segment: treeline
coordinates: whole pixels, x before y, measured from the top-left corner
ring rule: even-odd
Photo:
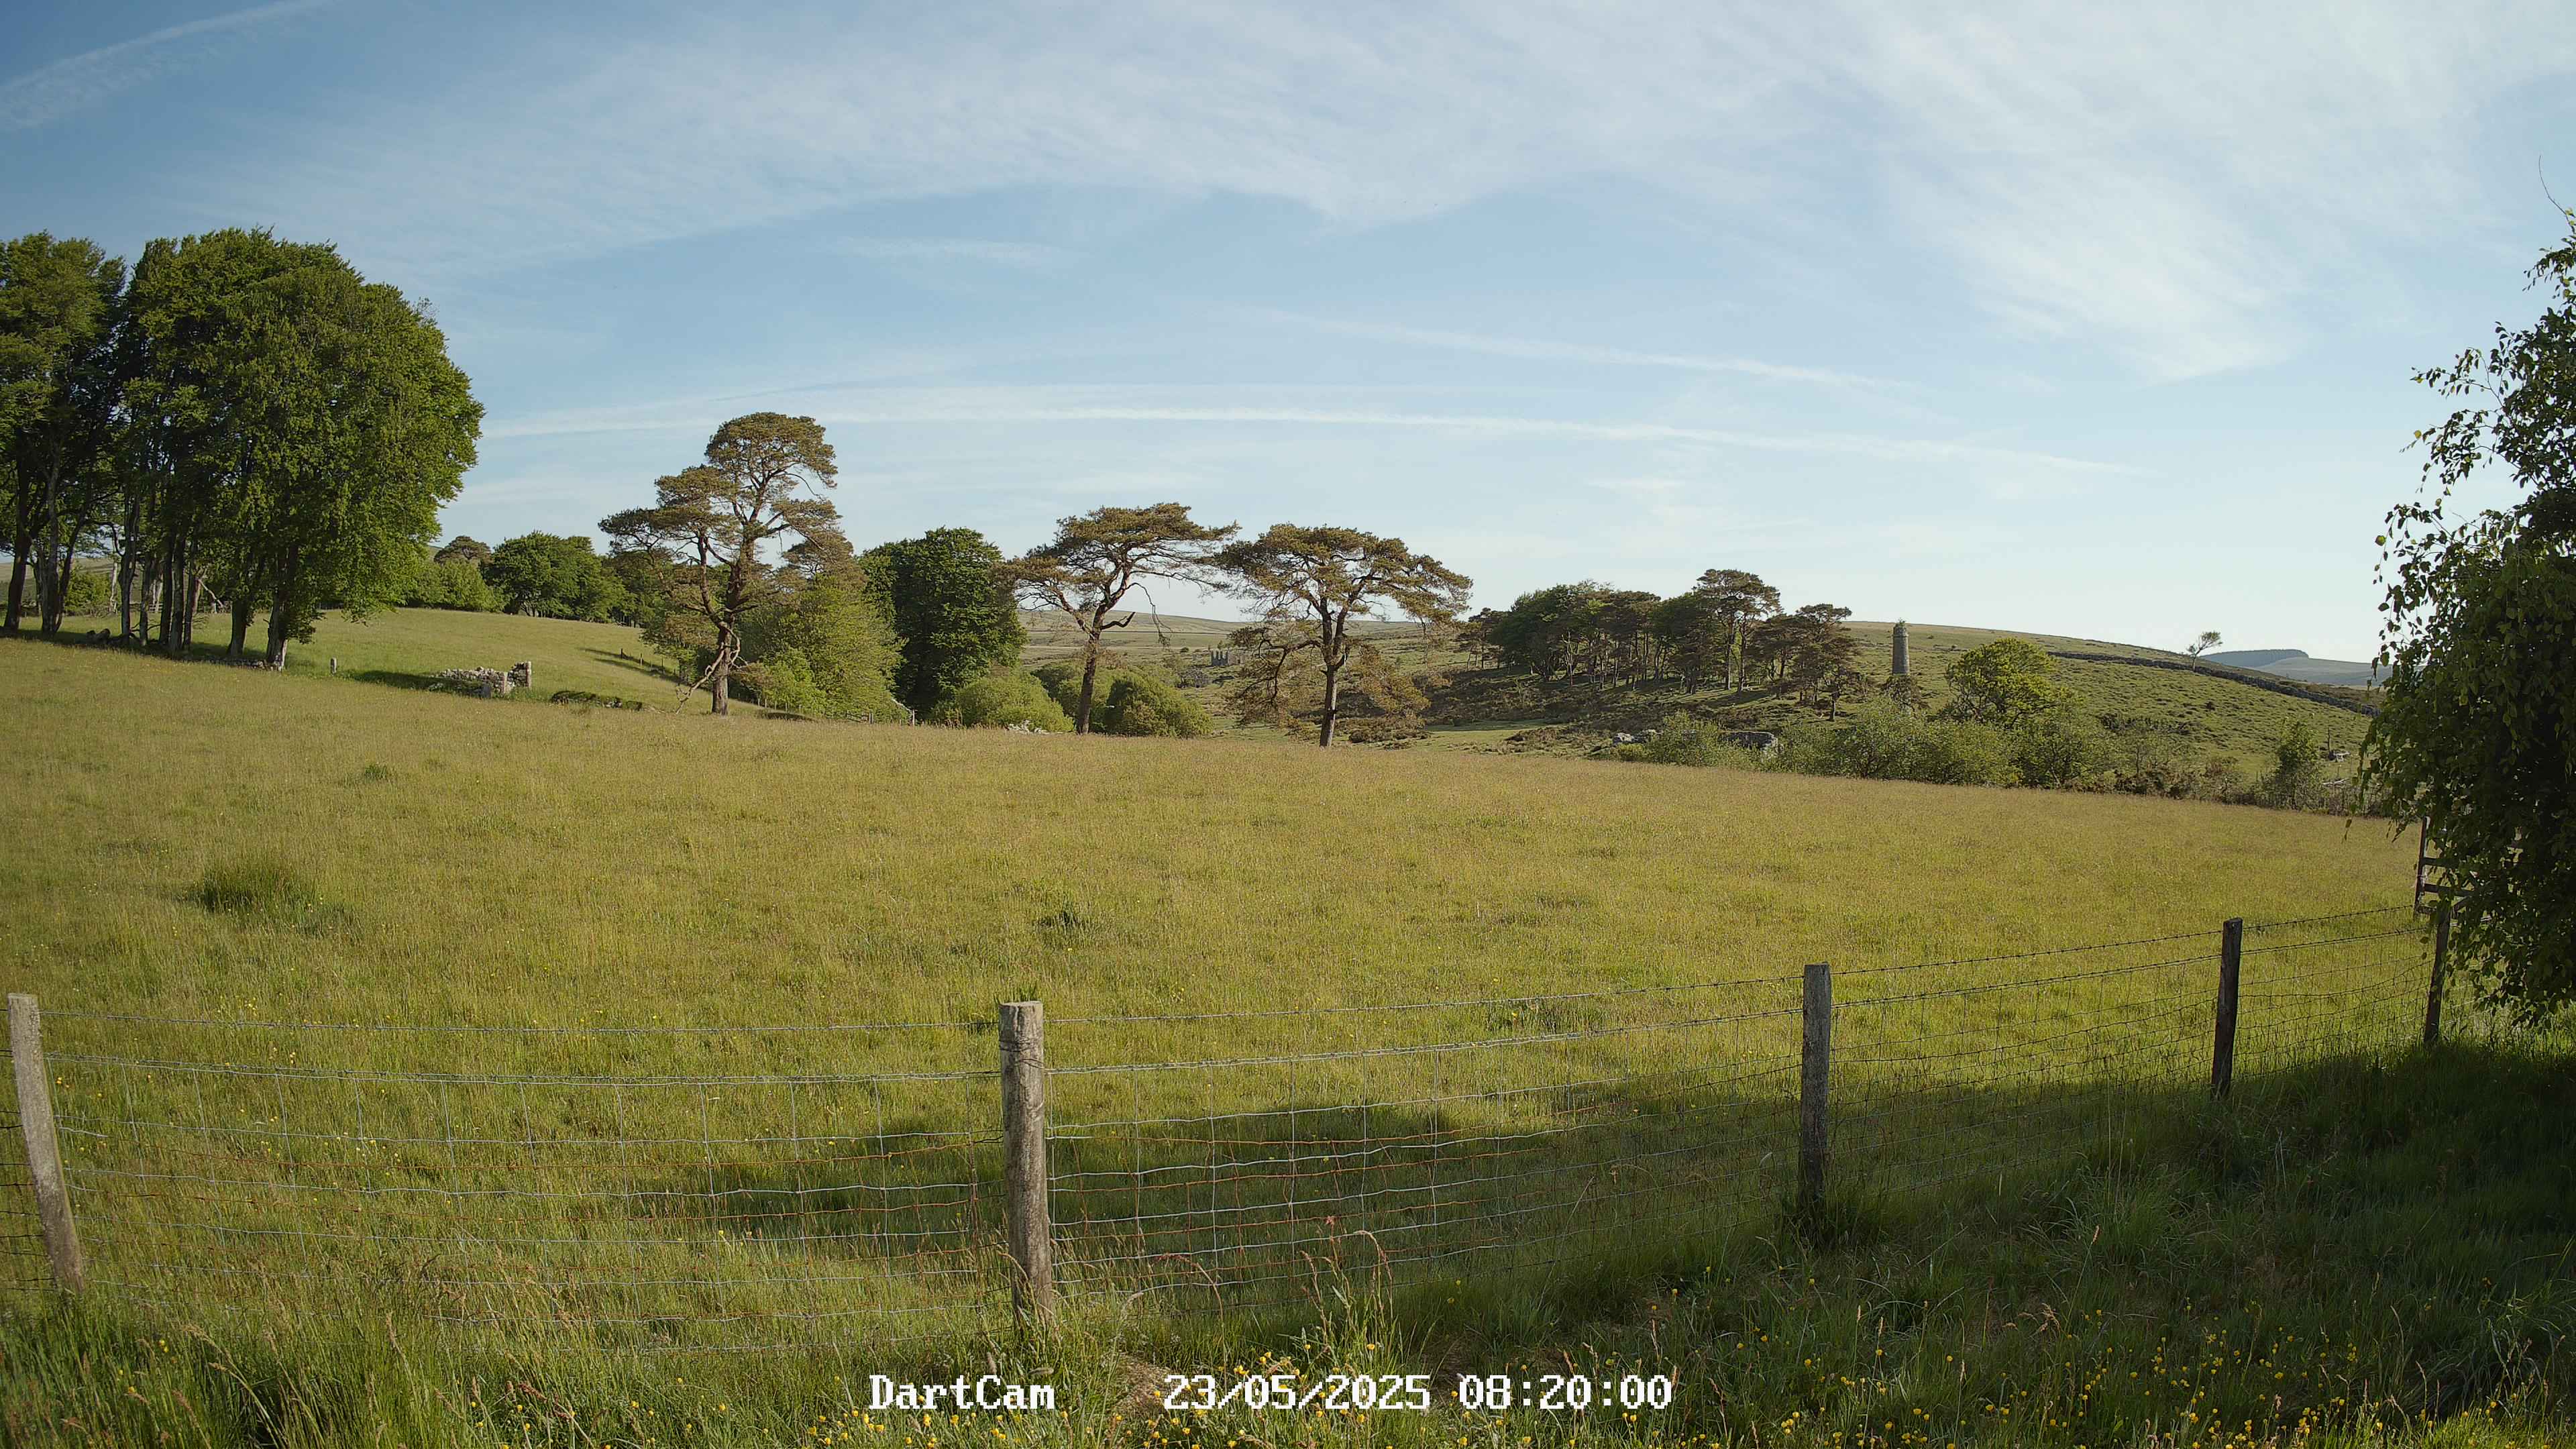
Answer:
[[[725,714],[738,688],[770,707],[846,718],[1143,734],[1205,734],[1214,722],[1162,673],[1120,665],[1114,643],[1135,618],[1127,599],[1157,578],[1226,591],[1254,606],[1261,618],[1233,637],[1244,657],[1230,705],[1237,716],[1307,733],[1330,746],[1354,695],[1383,711],[1408,710],[1421,696],[1354,625],[1384,616],[1449,627],[1463,610],[1470,581],[1400,541],[1353,529],[1280,524],[1248,539],[1237,526],[1202,524],[1180,503],[1105,507],[1060,520],[1050,542],[1010,558],[974,530],[953,527],[855,552],[827,495],[837,480],[836,454],[815,419],[758,412],[719,427],[698,462],[655,481],[653,501],[600,521],[612,548],[599,564],[626,592],[623,610]],[[1063,615],[1081,638],[1074,660],[1036,672],[1022,670],[1022,605]]]
[[[1833,712],[1845,698],[1884,687],[1857,669],[1858,647],[1841,624],[1853,611],[1823,602],[1785,610],[1778,590],[1747,570],[1718,568],[1705,571],[1691,589],[1669,598],[1589,581],[1551,586],[1523,594],[1507,609],[1482,611],[1466,622],[1461,642],[1499,667],[1531,674],[1543,688],[1577,682],[1603,687],[1677,678],[1687,691],[1714,681],[1729,692],[1759,681]]]
[[[12,568],[0,631],[56,634],[75,605],[102,603],[83,560],[104,558],[119,638],[178,654],[191,647],[201,613],[229,613],[228,656],[244,656],[254,619],[267,618],[261,655],[272,663],[329,607],[362,612],[400,601],[417,553],[474,461],[482,411],[427,310],[390,286],[368,282],[329,246],[285,242],[264,231],[229,230],[148,244],[131,268],[88,241],[35,233],[0,243],[0,498],[5,498]]]

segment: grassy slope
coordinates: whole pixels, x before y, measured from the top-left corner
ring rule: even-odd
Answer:
[[[655,710],[679,707],[678,683],[629,627],[528,617],[403,608],[356,621],[334,614],[320,622],[315,639],[290,651],[289,673],[321,674],[335,655],[345,676],[417,688],[445,668],[536,663],[536,701],[562,688],[643,701]],[[2088,661],[2059,660],[2059,674],[2091,711],[2173,734],[2195,750],[2229,759],[2249,773],[2265,767],[2272,743],[2294,718],[2305,718],[2329,747],[2356,748],[2367,721],[2360,715],[2212,677]],[[1740,704],[1748,728],[1769,728],[1818,716],[1783,698],[1751,691],[1732,701],[1708,690],[1689,697],[1670,686],[1619,694],[1586,712],[1585,728],[1556,746],[1577,753],[1607,730],[1652,728],[1668,711],[1691,705]],[[1112,641],[1132,658],[1165,654],[1180,664],[1202,664],[1236,622],[1142,612]],[[1566,708],[1547,709],[1533,698],[1501,709],[1501,716],[1449,719],[1416,747],[1514,752],[1532,747],[1509,737],[1571,718]],[[1948,696],[1939,671],[1950,659],[2004,633],[1948,626],[1911,624],[1912,667],[1940,702]],[[1058,616],[1029,614],[1029,663],[1070,656],[1076,644],[1070,627]],[[1384,626],[1391,645],[1408,668],[1469,669],[1473,662],[1453,652],[1424,655],[1402,626]],[[1890,625],[1854,621],[1864,671],[1883,677],[1890,664]],[[2181,656],[2100,641],[2024,634],[2045,648],[2166,658]],[[1275,730],[1229,727],[1230,735],[1276,739]],[[1221,685],[1196,692],[1214,709]]]
[[[2269,769],[2273,744],[2294,719],[2305,719],[2327,747],[2357,749],[2369,721],[2362,715],[2219,677],[2091,660],[2055,659],[2056,678],[2073,692],[2080,708],[2115,725],[2172,735],[2198,755],[2226,760],[2248,775]],[[1451,724],[1460,738],[1435,737],[1426,744],[1506,749],[1533,745],[1580,753],[1609,731],[1650,729],[1676,709],[1724,710],[1744,728],[1768,729],[1821,720],[1822,714],[1760,688],[1729,695],[1711,688],[1684,694],[1675,682],[1620,689],[1595,702],[1572,690],[1542,699],[1520,682],[1507,684],[1474,674],[1472,661],[1449,655],[1436,662],[1460,673],[1461,689],[1433,713]],[[2173,660],[2183,656],[2121,644],[2057,636],[1910,623],[1910,670],[1926,685],[1936,708],[1951,696],[1941,671],[1960,654],[2002,637],[2025,637],[2047,650]],[[1892,624],[1852,620],[1847,626],[1860,645],[1858,667],[1873,678],[1884,678],[1892,665]],[[1533,728],[1540,734],[1515,746],[1507,737]],[[1511,715],[1510,728],[1480,715]]]
[[[643,646],[635,629],[621,625],[507,615],[399,608],[354,621],[334,613],[318,623],[314,640],[289,650],[290,673],[324,674],[329,657],[338,657],[342,672],[367,681],[413,686],[425,685],[443,669],[479,666],[505,669],[522,660],[533,663],[536,701],[564,688],[640,700],[665,709],[674,706],[679,688],[664,662]]]
[[[36,987],[182,1012],[291,989],[312,1014],[374,1013],[409,1005],[493,1020],[555,1020],[599,1006],[757,1018],[800,1014],[818,998],[845,1015],[957,1015],[1032,982],[1068,1007],[1146,1010],[1178,1005],[1172,963],[1215,958],[1241,983],[1294,983],[1298,999],[1362,1000],[1635,983],[1826,959],[1854,965],[1984,954],[2404,900],[2412,849],[2379,824],[2184,803],[1555,761],[1251,749],[1242,743],[1053,738],[518,707],[25,643],[7,645],[0,695],[19,727],[4,792],[13,820],[53,848],[0,857],[0,893],[13,904],[1,964]],[[282,852],[353,913],[331,951],[275,957],[265,936],[212,922],[183,896],[211,863]],[[719,980],[702,966],[712,940],[757,961]],[[518,890],[516,865],[541,859],[549,889]],[[497,927],[473,941],[439,927],[463,914]]]
[[[0,977],[57,1007],[313,1019],[585,1023],[963,1018],[1028,992],[1059,1013],[1359,1001],[1696,980],[1826,958],[1851,967],[2208,927],[2220,915],[2283,916],[2403,899],[2412,857],[2373,825],[2207,805],[1526,759],[1270,750],[1247,744],[1048,738],[529,708],[20,643],[0,646],[0,708],[18,727],[0,794],[30,848],[0,856]],[[1013,1428],[1015,1441],[1159,1443],[1139,1417],[1110,1421],[1123,1361],[1205,1366],[1285,1350],[1309,1367],[1443,1368],[1611,1362],[1683,1365],[1688,1414],[1654,1424],[1523,1416],[1516,1435],[1831,1442],[1876,1420],[1976,1442],[2125,1443],[2245,1416],[2284,1439],[2306,1409],[2347,1424],[2361,1405],[2477,1411],[2507,1366],[2544,1385],[2555,1359],[2531,1360],[2561,1308],[2548,1244],[2565,1242],[2563,1170],[2514,1104],[2566,1088],[2555,1064],[2503,1056],[2451,1058],[2396,1082],[2329,1077],[2251,1091],[2245,1117],[2143,1145],[2141,1158],[2015,1179],[2013,1192],[1891,1202],[1852,1220],[1841,1246],[1809,1250],[1774,1232],[1640,1246],[1628,1269],[1363,1307],[1304,1341],[1147,1327],[1025,1351],[1000,1338],[959,1349],[1089,1386],[1082,1416]],[[566,1343],[390,1350],[321,1320],[278,1339],[171,1333],[112,1314],[25,1320],[0,1349],[0,1406],[13,1441],[114,1442],[194,1421],[208,1442],[339,1442],[380,1421],[408,1443],[516,1441],[520,1406],[540,1442],[777,1442],[837,1408],[841,1379],[902,1358],[646,1363]],[[276,856],[314,881],[323,910],[300,926],[209,914],[189,894],[210,865]],[[1428,1422],[1317,1425],[1318,1439],[1444,1444],[1489,1429],[1453,1414]],[[2506,1443],[2521,1431],[2453,1417],[2443,1443]],[[2552,1405],[2530,1397],[2498,1408],[2508,1426]]]

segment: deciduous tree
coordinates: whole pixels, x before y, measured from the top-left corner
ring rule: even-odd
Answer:
[[[993,672],[1015,668],[1027,635],[1016,607],[1003,555],[975,529],[942,527],[917,538],[881,545],[861,556],[903,643],[893,682],[898,699],[923,717],[933,714],[954,691]]]
[[[124,266],[89,241],[36,233],[0,243],[0,480],[9,483],[12,565],[2,632],[19,632],[32,568],[40,630],[51,635],[61,623],[73,558],[88,531],[103,522],[109,491],[106,466],[117,397],[112,344],[125,281]]]
[[[2061,703],[2065,692],[2054,680],[2054,664],[2033,642],[2017,637],[2003,637],[1961,655],[1946,668],[1945,677],[1955,694],[1948,711],[1956,718],[2005,727],[2037,715]]]
[[[2564,241],[2543,255],[2529,277],[2546,298],[2540,318],[2519,329],[2497,326],[2493,343],[2418,376],[2440,396],[2465,401],[2416,440],[2427,449],[2422,492],[2391,511],[2385,536],[2382,664],[2387,703],[2370,727],[2359,777],[2371,800],[2403,819],[2422,820],[2455,885],[2453,942],[2495,996],[2526,1017],[2539,1018],[2576,999],[2576,724],[2576,443],[2576,210]],[[2509,476],[2522,493],[2519,502],[2462,519],[2448,516],[2453,493],[2474,474]]]

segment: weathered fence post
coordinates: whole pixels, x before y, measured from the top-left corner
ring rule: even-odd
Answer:
[[[1828,1094],[1832,1021],[1831,971],[1825,962],[1805,966],[1802,1011],[1799,1174],[1796,1204],[1802,1212],[1814,1213],[1822,1203],[1828,1156]]]
[[[2446,897],[2438,906],[2435,920],[2432,959],[2423,1030],[2423,1044],[2428,1047],[2438,1045],[2445,985],[2445,973],[2451,918],[2451,903]]]
[[[1013,1295],[1015,1309],[1025,1321],[1044,1317],[1053,1307],[1052,1235],[1047,1140],[1047,1110],[1043,1007],[1038,1001],[1000,1003],[998,1007],[1008,1249],[1014,1262]]]
[[[2214,1096],[2227,1097],[2231,1090],[2237,1026],[2244,922],[2241,918],[2231,918],[2224,923],[2214,1032],[2211,1089]]]
[[[84,1267],[62,1169],[40,1033],[40,1014],[35,996],[13,992],[7,996],[10,1049],[20,1123],[42,1235],[56,1286],[67,1292],[78,1292],[83,1286]]]

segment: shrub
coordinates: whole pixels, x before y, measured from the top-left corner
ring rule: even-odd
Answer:
[[[1649,762],[1706,767],[1759,768],[1762,762],[1758,752],[1726,742],[1727,729],[1678,713],[1667,717],[1654,738],[1641,745],[1622,748],[1620,758],[1639,758]]]
[[[2026,721],[2012,731],[2011,744],[2014,764],[2022,784],[2044,788],[2071,788],[2090,783],[2109,769],[2110,760],[2109,742],[2093,719],[2062,709]]]
[[[2304,718],[2295,718],[2275,744],[2275,767],[2259,791],[2262,803],[2282,808],[2312,808],[2322,800],[2320,738],[2312,725]]]
[[[1917,752],[1914,772],[1906,777],[1933,783],[1972,785],[2008,785],[2020,778],[2009,739],[2002,731],[1981,724],[1935,720],[1929,723]]]
[[[75,616],[101,614],[109,611],[111,584],[109,575],[103,569],[77,568],[70,573],[64,592],[64,613]]]
[[[1841,729],[1818,726],[1790,732],[1783,749],[1788,766],[1801,772],[1954,784],[2009,785],[2020,778],[2010,739],[2003,732],[1981,724],[1911,715],[1884,703],[1869,703],[1855,710]]]
[[[1217,725],[1207,711],[1168,682],[1149,675],[1121,673],[1108,688],[1106,700],[1095,704],[1093,727],[1101,732],[1119,735],[1200,738],[1214,734]]]
[[[788,646],[745,670],[757,694],[758,702],[767,708],[802,715],[824,715],[828,709],[828,700],[802,650]]]
[[[937,723],[971,727],[1001,727],[1018,725],[1046,732],[1071,732],[1072,721],[1035,676],[1022,671],[996,672],[969,681],[951,694],[933,714]]]

